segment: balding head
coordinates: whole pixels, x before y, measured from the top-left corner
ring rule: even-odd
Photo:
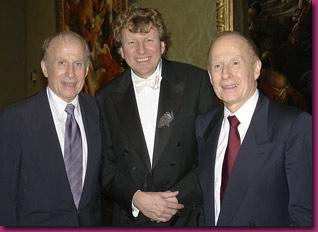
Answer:
[[[211,83],[217,96],[223,101],[225,106],[232,112],[235,112],[254,94],[257,87],[257,80],[260,74],[261,62],[258,57],[257,49],[254,43],[247,38],[236,32],[226,32],[217,37],[210,47],[208,61],[208,70]]]

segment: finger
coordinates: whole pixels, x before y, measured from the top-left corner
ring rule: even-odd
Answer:
[[[182,209],[185,207],[183,206],[185,205],[174,202],[170,201],[166,201],[167,203],[167,208],[173,209],[177,210]]]
[[[178,199],[175,197],[171,197],[173,198],[165,198],[165,200],[172,202],[178,203]]]
[[[179,191],[173,191],[175,192],[167,191],[165,192],[161,192],[160,195],[161,197],[166,199],[167,198],[171,198],[176,197],[179,193]]]
[[[156,221],[165,222],[169,221],[176,213],[178,211],[174,211],[173,214],[171,210],[169,213],[167,213],[163,214],[158,217],[157,217]]]

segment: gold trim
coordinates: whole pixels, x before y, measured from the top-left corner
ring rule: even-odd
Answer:
[[[216,18],[217,24],[217,33],[220,33],[224,31],[233,31],[233,0],[216,0],[216,8],[217,14]]]

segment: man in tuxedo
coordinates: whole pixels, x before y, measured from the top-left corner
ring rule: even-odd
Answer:
[[[154,9],[132,6],[127,13],[120,14],[116,19],[113,25],[113,36],[120,53],[130,68],[97,91],[95,95],[101,115],[101,123],[103,155],[101,174],[102,184],[106,191],[113,200],[113,225],[152,225],[156,226],[179,225],[198,225],[198,217],[202,200],[202,195],[197,174],[197,147],[194,128],[195,119],[200,114],[212,109],[217,103],[206,71],[190,65],[166,60],[162,56],[167,48],[168,34],[160,12]]]
[[[217,37],[210,47],[208,61],[208,70],[211,83],[217,96],[224,102],[224,106],[199,116],[196,122],[196,133],[199,150],[199,164],[198,171],[203,194],[203,204],[200,216],[200,225],[207,226],[308,226],[312,226],[312,117],[307,113],[301,111],[296,108],[278,103],[270,100],[257,89],[257,80],[260,74],[261,65],[255,44],[247,38],[236,32],[227,32]]]
[[[82,226],[100,225],[99,170],[101,162],[101,139],[99,123],[99,112],[94,98],[81,92],[87,74],[90,61],[90,51],[85,41],[78,35],[70,31],[63,31],[52,36],[45,40],[42,49],[42,56],[41,67],[44,75],[48,80],[48,86],[33,96],[13,104],[0,113],[0,226]]]

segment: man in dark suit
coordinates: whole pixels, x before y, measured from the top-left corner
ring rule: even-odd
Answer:
[[[198,217],[202,200],[202,195],[196,171],[197,167],[197,146],[194,131],[194,123],[197,116],[201,113],[206,112],[216,106],[216,102],[207,72],[191,65],[174,62],[161,58],[166,49],[168,36],[161,14],[155,9],[132,7],[129,11],[118,16],[113,25],[114,39],[122,56],[130,67],[123,73],[97,91],[95,95],[101,114],[101,128],[103,141],[102,182],[107,192],[114,201],[113,208],[113,225],[198,225]]]
[[[223,107],[199,116],[196,122],[196,133],[199,150],[199,164],[198,171],[203,194],[203,205],[200,216],[200,225],[207,226],[308,226],[312,226],[312,119],[310,115],[293,107],[284,105],[270,100],[257,90],[257,80],[260,74],[261,62],[258,57],[257,49],[252,41],[236,32],[225,32],[214,41],[209,49],[208,67],[211,83],[217,96],[225,103]]]
[[[38,93],[28,98],[13,104],[0,113],[0,226],[74,226],[83,225],[87,226],[100,224],[99,191],[99,181],[98,177],[101,160],[101,140],[99,122],[99,112],[94,98],[80,92],[84,84],[90,61],[90,53],[86,42],[78,35],[69,31],[65,31],[56,34],[45,40],[42,49],[43,54],[41,65],[44,76],[48,78],[48,86]],[[75,105],[75,111],[71,112]]]

